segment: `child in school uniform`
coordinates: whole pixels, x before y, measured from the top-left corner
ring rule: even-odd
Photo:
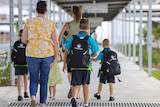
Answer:
[[[105,83],[107,82],[109,86],[109,92],[110,94],[109,101],[114,101],[115,99],[113,96],[114,91],[114,87],[115,79],[114,75],[108,76],[101,70],[100,69],[98,76],[99,74],[99,79],[100,77],[99,82],[98,89],[97,93],[94,94],[94,97],[98,99],[101,99],[101,94],[100,96],[101,93],[103,84],[107,84]],[[104,61],[104,51],[107,52],[111,51],[111,49],[109,47],[109,39],[104,39],[103,42],[102,46],[103,44],[103,51],[100,52],[96,59],[92,59],[93,61],[97,61],[100,60],[101,62],[100,63],[101,65]]]
[[[91,63],[90,61],[90,66],[88,68],[74,67],[71,65],[70,65],[72,73],[72,75],[71,84],[73,89],[72,93],[73,93],[71,101],[72,107],[77,107],[77,100],[76,98],[78,94],[78,91],[81,85],[82,85],[83,89],[84,101],[83,107],[88,107],[89,100],[88,102],[89,92],[90,77],[91,69]],[[99,50],[98,44],[96,42],[90,35],[89,37],[87,32],[90,28],[89,21],[87,18],[82,18],[80,21],[79,26],[80,32],[76,35],[72,36],[69,40],[65,48],[66,48],[64,55],[64,65],[63,70],[67,68],[66,59],[68,52],[72,50],[73,49],[73,43],[75,43],[79,41],[81,41],[81,39],[86,39],[90,47],[85,54],[89,52],[89,56],[95,57],[97,54],[97,53]],[[77,57],[73,60],[73,64],[79,63],[83,58],[79,57]],[[77,44],[75,48],[74,46],[74,49],[76,49],[80,51],[82,48],[81,46],[84,44]],[[75,38],[79,38],[78,40]],[[76,39],[77,41],[74,40]],[[87,39],[87,35],[88,37]],[[74,56],[74,53],[73,54]],[[72,60],[72,57],[71,58]]]

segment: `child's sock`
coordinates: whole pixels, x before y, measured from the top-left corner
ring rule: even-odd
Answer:
[[[101,94],[97,93],[98,96]]]
[[[88,106],[88,104],[84,104],[84,107],[87,106]]]

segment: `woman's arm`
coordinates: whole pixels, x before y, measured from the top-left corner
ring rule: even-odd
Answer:
[[[24,27],[21,39],[22,43],[27,44],[28,36],[28,28],[26,24],[25,27]]]
[[[58,60],[59,50],[59,44],[57,36],[58,36],[56,29],[52,32],[52,33],[51,37],[53,41],[54,45],[55,55],[55,60]]]
[[[64,56],[64,62],[63,67],[63,71],[64,73],[67,68],[67,64],[66,61],[67,59],[68,51],[69,50],[65,49]]]
[[[62,39],[64,35],[64,32],[69,30],[68,26],[68,22],[67,24],[66,22],[61,31],[58,39],[59,39],[59,44],[61,44]]]

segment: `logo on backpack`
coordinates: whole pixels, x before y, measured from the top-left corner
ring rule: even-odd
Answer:
[[[114,51],[110,51],[108,52],[104,52],[104,62],[102,63],[102,67],[101,68],[104,74],[108,76],[114,75],[118,75],[121,74],[121,70],[120,65],[118,61],[117,55]]]
[[[14,45],[14,49],[12,50],[11,57],[12,62],[14,62],[14,64],[18,64],[22,65],[23,64],[28,64],[26,62],[26,58],[25,53],[26,45],[22,43],[21,43],[20,39],[19,41],[16,41]]]
[[[87,41],[89,37],[88,34],[85,38],[81,39],[75,35],[73,35],[72,47],[71,48],[70,55],[68,56],[70,56],[68,60],[69,60],[68,65],[69,67],[74,68],[88,68],[90,63],[89,47],[88,41]]]

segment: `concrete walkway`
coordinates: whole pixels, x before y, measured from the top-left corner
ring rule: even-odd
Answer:
[[[130,102],[151,103],[159,103],[160,101],[160,81],[152,77],[148,77],[148,74],[143,71],[139,71],[139,67],[131,62],[129,62],[127,57],[119,53],[118,52],[119,59],[121,66],[122,70],[122,74],[118,76],[122,81],[123,82],[118,82],[117,78],[116,81],[114,94],[116,101],[114,102]],[[17,100],[17,88],[15,87],[0,87],[0,107],[7,107],[7,106],[9,103]],[[59,101],[69,101],[71,100],[67,99],[67,93],[69,89],[69,85],[67,77],[67,73],[63,73],[62,71],[63,80],[63,84],[59,85],[57,85],[57,91],[56,100]],[[99,78],[97,78],[97,75],[99,67],[100,67],[99,62],[95,62],[97,63],[93,63],[93,70],[91,76],[90,91],[90,95],[89,97],[90,101],[96,101],[96,100],[93,96],[94,93],[97,92],[97,88],[99,80]],[[108,101],[109,97],[109,92],[108,88],[109,88],[107,84],[103,86],[103,90],[101,94],[101,101],[105,101],[104,102]],[[84,100],[83,99],[82,88],[80,94],[81,98],[80,101]],[[30,102],[30,99],[24,99],[25,102]],[[39,94],[38,92],[37,100],[38,102],[39,100]],[[62,68],[62,63],[59,63],[60,67]],[[48,101],[51,101],[49,98]]]

